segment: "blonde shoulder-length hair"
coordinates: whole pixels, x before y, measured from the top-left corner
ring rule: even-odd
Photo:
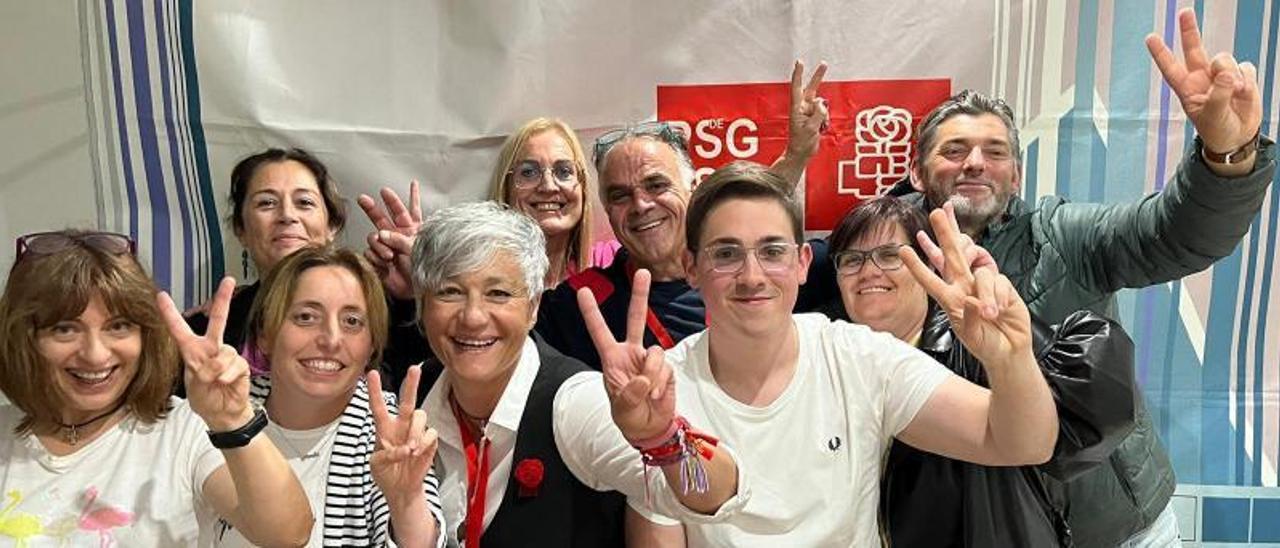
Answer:
[[[502,147],[491,178],[490,199],[511,206],[511,189],[509,173],[519,159],[518,156],[530,138],[545,131],[555,131],[569,143],[581,190],[582,215],[571,234],[565,263],[566,267],[572,262],[578,270],[584,270],[593,266],[591,249],[594,243],[592,233],[595,196],[595,184],[586,167],[586,159],[580,142],[574,130],[561,119],[538,117],[528,121],[508,137]]]

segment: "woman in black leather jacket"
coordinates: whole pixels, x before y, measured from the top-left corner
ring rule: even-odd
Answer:
[[[891,447],[881,485],[881,525],[889,546],[1072,546],[1060,485],[1104,460],[1134,426],[1135,389],[1132,342],[1118,324],[1086,310],[1071,314],[1060,326],[1049,327],[1032,319],[1036,357],[1056,400],[1060,422],[1059,435],[1053,458],[1042,466],[984,467],[924,452],[896,440]],[[829,237],[842,302],[829,303],[828,316],[851,320],[891,333],[921,350],[966,379],[984,386],[988,384],[984,368],[958,343],[946,314],[931,300],[907,270],[898,254],[899,247],[910,245],[923,255],[910,237],[929,228],[923,212],[889,196],[868,202],[849,212]]]

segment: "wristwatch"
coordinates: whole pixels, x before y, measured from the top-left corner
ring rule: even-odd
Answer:
[[[1196,143],[1202,157],[1207,161],[1219,164],[1237,164],[1249,156],[1258,149],[1260,141],[1260,130],[1254,137],[1244,144],[1234,150],[1223,153],[1216,152],[1207,148],[1198,135],[1196,138]]]
[[[266,412],[260,407],[256,407],[253,418],[243,426],[235,430],[224,432],[217,432],[209,431],[208,435],[211,443],[216,449],[232,449],[246,446],[258,434],[267,426],[268,422]]]

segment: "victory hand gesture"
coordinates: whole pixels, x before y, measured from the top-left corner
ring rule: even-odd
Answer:
[[[436,454],[438,438],[435,430],[427,426],[427,417],[425,411],[415,408],[415,400],[422,366],[412,366],[401,386],[398,404],[398,415],[390,414],[382,394],[380,374],[375,370],[368,373],[366,380],[377,437],[377,447],[371,457],[370,466],[376,484],[390,500],[409,502],[423,497],[423,483]]]
[[[380,274],[385,288],[392,296],[404,300],[413,298],[411,279],[401,270],[395,267],[396,250],[382,242],[379,236],[380,232],[387,231],[409,238],[414,237],[422,222],[422,214],[419,191],[419,183],[415,180],[410,182],[408,207],[404,204],[394,190],[386,187],[381,189],[380,195],[385,205],[385,210],[379,208],[373,198],[363,194],[358,197],[357,202],[374,226],[374,231],[367,236],[368,248],[365,252],[365,256]]]
[[[223,343],[223,335],[227,321],[231,297],[235,287],[234,278],[226,277],[221,281],[211,301],[207,332],[202,336],[197,336],[183,318],[169,295],[164,292],[157,293],[157,302],[170,334],[176,342],[185,365],[184,382],[191,407],[205,422],[212,432],[225,432],[235,430],[245,425],[253,418],[254,412],[249,402],[249,365],[232,346]]]
[[[665,352],[657,345],[644,349],[643,343],[650,285],[650,272],[641,268],[634,275],[632,293],[627,315],[626,336],[623,341],[616,340],[599,311],[594,295],[589,288],[582,288],[577,293],[578,303],[588,331],[601,360],[606,391],[610,400],[612,415],[615,423],[628,441],[646,440],[660,435],[670,427],[675,416],[675,382],[672,369],[665,361]]]
[[[827,70],[826,62],[820,62],[807,85],[803,85],[804,63],[797,60],[794,65],[790,83],[789,135],[786,153],[788,157],[810,159],[817,150],[821,133],[827,129],[829,122],[829,112],[825,100],[818,96],[818,91]]]
[[[972,269],[971,260],[977,254],[971,249],[973,241],[963,239],[952,210],[935,209],[929,217],[944,256],[944,268],[941,276],[930,270],[909,246],[902,247],[899,253],[913,276],[947,313],[958,336],[968,350],[987,367],[999,367],[1016,359],[1019,354],[1031,352],[1031,332],[1029,311],[1008,279],[993,268]]]
[[[1221,153],[1231,152],[1245,144],[1257,134],[1261,123],[1262,104],[1257,81],[1256,67],[1250,63],[1238,63],[1229,53],[1223,52],[1210,59],[1203,46],[1193,10],[1186,8],[1178,13],[1179,34],[1182,42],[1183,60],[1179,61],[1159,36],[1152,34],[1147,36],[1146,44],[1155,63],[1170,87],[1178,97],[1184,110],[1208,150]]]

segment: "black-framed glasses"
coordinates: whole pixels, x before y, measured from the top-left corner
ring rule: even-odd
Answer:
[[[897,270],[903,266],[903,261],[897,251],[908,244],[887,244],[868,250],[861,250],[851,249],[840,252],[833,255],[833,261],[840,275],[847,276],[858,274],[869,259],[879,268],[883,271]]]
[[[688,151],[686,137],[682,131],[668,122],[658,121],[649,121],[602,133],[594,142],[592,162],[599,170],[600,162],[614,145],[630,136],[647,136],[656,138],[682,151]]]
[[[125,254],[136,255],[136,243],[128,236],[116,233],[93,231],[56,231],[33,233],[16,238],[16,263],[27,257],[38,257],[50,255],[63,251],[77,245],[80,245],[114,255],[121,255]]]
[[[785,270],[793,264],[799,244],[784,242],[771,242],[754,247],[746,247],[738,244],[730,243],[713,244],[703,248],[703,253],[709,262],[713,271],[721,274],[736,273],[744,268],[748,254],[754,254],[762,270],[769,272],[776,272]]]
[[[544,166],[535,160],[525,160],[516,164],[508,173],[511,177],[512,184],[519,188],[531,188],[539,186],[543,182],[545,174],[549,173],[557,186],[566,189],[571,189],[577,185],[579,181],[577,166],[570,160],[559,160],[554,162],[549,166]]]

